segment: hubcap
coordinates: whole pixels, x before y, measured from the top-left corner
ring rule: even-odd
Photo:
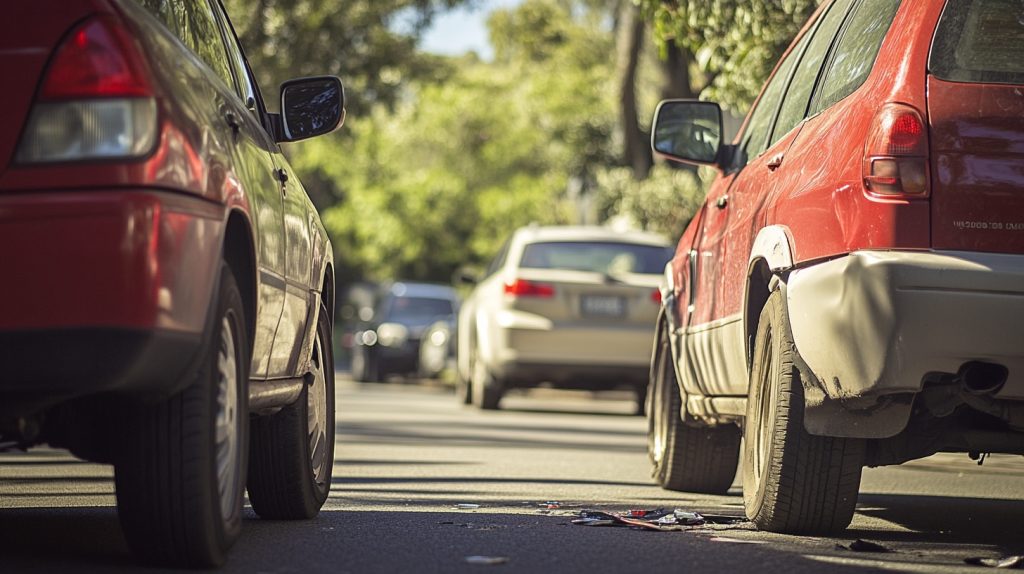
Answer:
[[[234,332],[228,315],[222,319],[217,364],[217,382],[216,449],[216,469],[221,508],[221,515],[225,520],[233,514],[240,492],[237,477],[239,472],[238,415],[238,387],[237,350]]]
[[[312,364],[312,381],[307,390],[308,436],[311,467],[314,481],[318,486],[323,485],[327,467],[327,441],[334,438],[327,436],[327,399],[326,368],[330,367],[324,365],[323,341],[318,331],[313,351]]]

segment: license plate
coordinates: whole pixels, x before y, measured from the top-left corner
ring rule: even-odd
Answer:
[[[625,315],[625,299],[621,297],[607,296],[581,296],[581,310],[583,315],[607,317],[620,317]]]

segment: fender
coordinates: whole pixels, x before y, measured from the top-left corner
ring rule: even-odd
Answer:
[[[761,229],[755,238],[748,261],[747,281],[744,291],[743,316],[744,352],[747,371],[749,376],[753,349],[753,337],[756,332],[758,317],[769,295],[774,289],[779,277],[784,275],[794,267],[793,242],[788,228],[780,225],[771,225]]]

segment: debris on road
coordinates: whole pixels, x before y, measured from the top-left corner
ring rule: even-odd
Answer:
[[[843,546],[842,544],[837,544],[835,548],[842,550],[848,550],[856,552],[879,553],[888,553],[893,551],[888,548],[877,543],[861,539],[856,539],[847,546]]]
[[[964,562],[970,565],[982,566],[991,568],[1012,569],[1024,569],[1024,555],[1012,555],[998,558],[992,558],[974,557],[965,559]]]
[[[642,529],[661,531],[681,531],[704,526],[710,523],[715,524],[737,524],[743,522],[742,518],[719,516],[714,516],[714,520],[709,520],[708,517],[695,512],[690,512],[677,509],[673,510],[658,509],[652,510],[638,510],[634,509],[624,513],[612,513],[595,510],[583,510],[579,512],[577,519],[571,520],[573,524],[588,526],[625,526]]]
[[[500,565],[509,562],[509,557],[487,556],[468,556],[464,559],[466,563],[480,565]]]

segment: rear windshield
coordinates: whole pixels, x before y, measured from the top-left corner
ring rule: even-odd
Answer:
[[[948,0],[936,32],[929,63],[931,73],[945,80],[963,82],[1024,84],[1024,3],[1020,0]]]
[[[453,315],[453,306],[451,301],[443,299],[418,297],[395,297],[390,300],[384,320],[407,319],[405,320],[424,319]]]
[[[664,247],[615,242],[543,242],[526,245],[520,264],[521,268],[577,270],[613,274],[631,273],[650,274],[660,274],[674,253],[668,248]]]

